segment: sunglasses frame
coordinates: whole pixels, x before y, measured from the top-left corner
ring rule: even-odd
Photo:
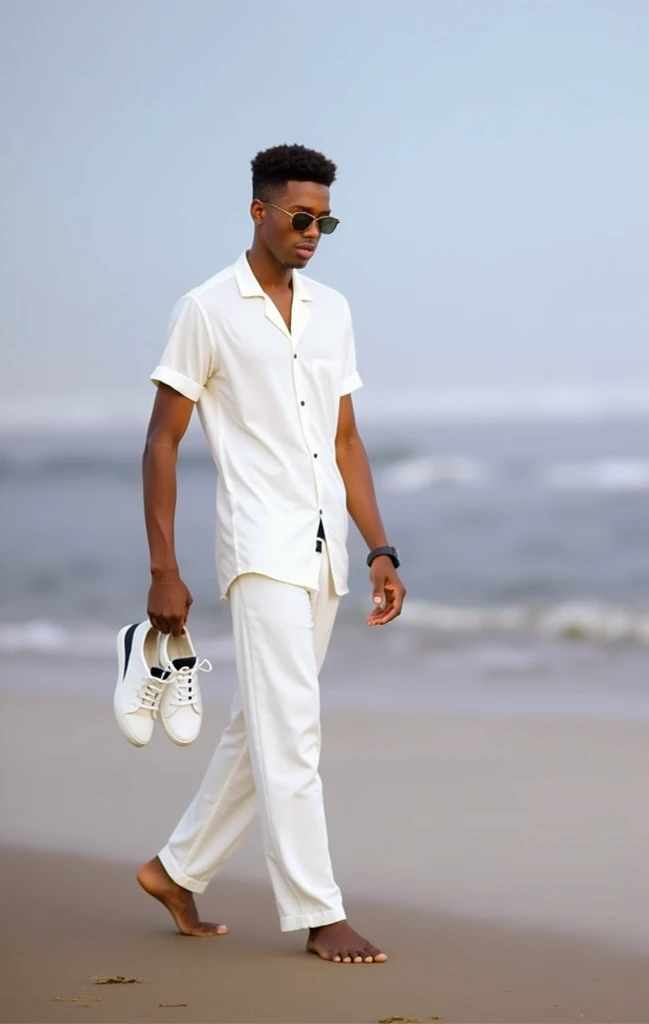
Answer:
[[[305,211],[297,211],[293,213],[284,209],[269,201],[265,200],[260,200],[262,203],[282,212],[291,218],[293,229],[301,233],[309,228],[314,221],[318,223],[319,229],[321,235],[328,234],[332,234],[336,230],[340,223],[339,219],[328,214],[318,217]],[[312,218],[308,226],[302,229],[295,228],[293,221],[296,216],[306,216]],[[330,220],[336,222],[333,230],[325,233],[319,223],[323,220]]]

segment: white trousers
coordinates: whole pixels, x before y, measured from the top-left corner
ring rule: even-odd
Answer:
[[[330,859],[319,765],[321,740],[318,674],[326,654],[338,606],[325,543],[322,550],[319,589],[316,593],[257,574],[244,574],[231,585],[230,596],[239,687],[232,706],[231,717],[208,768],[200,788],[159,857],[170,877],[189,891],[201,893],[225,861],[240,847],[259,810],[266,858],[283,932],[321,926],[345,919],[340,890],[335,883]]]

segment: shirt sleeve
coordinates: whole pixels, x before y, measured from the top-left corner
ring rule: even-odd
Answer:
[[[194,402],[198,401],[205,385],[216,369],[215,349],[207,314],[199,302],[192,295],[186,295],[174,306],[167,333],[167,343],[159,364],[149,378],[155,384],[164,383]]]
[[[362,379],[357,371],[356,360],[356,354],[352,320],[349,306],[345,302],[345,322],[342,377],[340,393],[341,397],[350,394],[363,386]]]

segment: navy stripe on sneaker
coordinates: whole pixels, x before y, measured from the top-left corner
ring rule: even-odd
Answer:
[[[132,650],[134,634],[139,624],[135,623],[128,628],[124,638],[124,649],[125,653],[124,662],[124,670],[123,677],[125,678]]]

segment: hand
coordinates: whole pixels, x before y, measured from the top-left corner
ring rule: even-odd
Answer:
[[[175,636],[181,635],[189,614],[193,599],[189,590],[180,577],[179,572],[154,573],[149,591],[147,609],[149,619],[153,627],[163,634],[171,633]]]
[[[406,590],[399,577],[392,561],[388,556],[383,555],[374,559],[370,568],[370,577],[373,587],[373,600],[376,607],[366,620],[366,625],[370,626],[385,625],[401,614],[404,599],[406,595]]]

